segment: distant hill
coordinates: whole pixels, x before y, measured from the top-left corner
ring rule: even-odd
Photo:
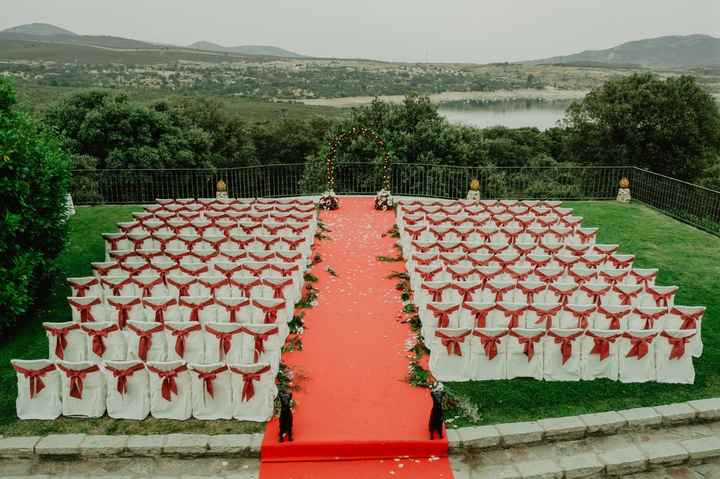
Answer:
[[[203,41],[199,41],[188,46],[188,48],[217,52],[232,53],[243,55],[260,56],[273,56],[289,58],[301,58],[303,55],[277,47],[264,45],[247,45],[232,47],[225,47],[211,42]]]
[[[666,36],[629,42],[604,50],[589,50],[574,54],[524,62],[529,64],[603,65],[614,66],[641,66],[659,68],[691,68],[709,66],[720,66],[720,38],[700,34],[684,36]]]
[[[24,35],[47,36],[54,36],[58,35],[63,36],[77,36],[77,34],[71,31],[54,25],[43,23],[31,23],[10,28],[0,31],[1,34],[15,34]]]

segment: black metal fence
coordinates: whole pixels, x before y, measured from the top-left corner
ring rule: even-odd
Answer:
[[[394,164],[390,171],[393,195],[450,198],[465,197],[471,179],[479,179],[481,196],[485,198],[564,199],[614,199],[620,179],[626,177],[630,179],[633,197],[676,218],[716,234],[720,234],[720,192],[634,167],[574,166],[537,167],[468,167],[422,164]],[[274,197],[319,194],[326,188],[326,168],[308,164],[278,164],[227,169],[110,170],[76,170],[73,175],[72,192],[75,204],[132,204],[153,202],[157,198],[214,197],[219,179],[227,184],[230,197]],[[380,163],[340,163],[335,166],[336,194],[374,194],[382,188],[383,170]]]

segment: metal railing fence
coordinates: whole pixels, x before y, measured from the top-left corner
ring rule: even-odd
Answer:
[[[390,174],[393,195],[450,198],[465,198],[471,179],[478,179],[482,198],[592,200],[615,199],[620,178],[627,177],[631,182],[631,191],[634,198],[680,220],[720,235],[720,192],[635,167],[596,166],[510,167],[469,167],[442,165],[393,163]],[[150,203],[159,198],[214,197],[218,180],[225,180],[231,197],[275,197],[320,194],[326,189],[326,172],[323,165],[298,163],[254,166],[222,169],[108,170],[74,170],[71,193],[76,204],[127,204]],[[379,163],[337,163],[335,169],[337,194],[374,194],[381,189],[383,182],[383,165]]]

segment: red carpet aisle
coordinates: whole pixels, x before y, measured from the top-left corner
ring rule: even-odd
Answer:
[[[322,213],[322,220],[330,230],[331,240],[320,241],[318,250],[323,260],[312,272],[318,276],[319,302],[305,316],[304,352],[285,353],[284,359],[301,378],[297,381],[303,389],[294,395],[297,405],[294,418],[295,443],[277,443],[277,420],[268,425],[262,450],[261,479],[344,477],[362,478],[379,477],[452,478],[447,457],[447,441],[428,440],[427,424],[431,401],[426,390],[412,387],[405,382],[409,360],[405,356],[405,342],[412,336],[408,326],[398,322],[401,304],[394,280],[385,279],[392,271],[402,268],[402,263],[383,263],[376,260],[377,255],[395,256],[394,238],[380,236],[394,225],[394,214],[373,211],[373,198],[341,198],[340,210]],[[339,276],[335,277],[325,271],[331,267]]]

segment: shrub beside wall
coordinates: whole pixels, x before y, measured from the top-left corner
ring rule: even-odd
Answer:
[[[42,128],[25,114],[14,110],[15,90],[11,82],[0,78],[0,279],[0,330],[7,330],[23,317],[31,308],[45,273],[50,271],[54,260],[63,248],[67,230],[65,211],[65,197],[68,190],[71,160],[54,134]]]

